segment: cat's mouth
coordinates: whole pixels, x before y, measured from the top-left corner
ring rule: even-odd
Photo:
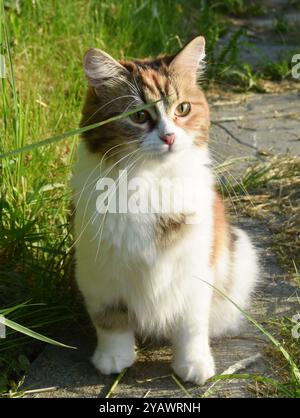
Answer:
[[[145,157],[150,159],[151,160],[162,160],[167,159],[182,153],[187,148],[183,146],[168,145],[163,147],[157,148],[148,147],[143,149],[143,153]]]
[[[172,144],[168,145],[167,153],[168,152],[173,152],[174,148],[173,149],[173,144]]]
[[[152,158],[156,158],[158,159],[163,158],[167,158],[177,154],[183,151],[184,151],[185,147],[173,144],[171,145],[166,145],[159,147],[144,147],[143,152],[145,155],[152,159]]]

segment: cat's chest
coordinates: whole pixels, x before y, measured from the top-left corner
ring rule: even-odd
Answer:
[[[103,223],[102,231],[100,239],[108,243],[115,248],[128,247],[137,250],[152,242],[155,234],[155,217],[149,214],[139,215],[134,215],[129,213],[125,214],[108,214],[99,216],[99,222]]]
[[[133,215],[129,214],[123,215],[117,214],[107,215],[105,221],[100,217],[99,221],[104,223],[101,232],[101,239],[109,242],[116,247],[121,247],[125,245],[130,245],[138,250],[147,245],[155,245],[159,250],[175,243],[186,235],[188,231],[193,227],[190,221],[190,215],[185,213],[157,213],[155,214],[147,214]]]
[[[175,162],[169,170],[164,169],[154,166],[152,170],[148,169],[141,169],[133,176],[127,177],[127,181],[120,182],[117,171],[108,185],[112,192],[107,194],[103,185],[104,179],[97,179],[97,170],[91,170],[89,160],[84,159],[80,161],[73,178],[74,201],[76,208],[75,230],[77,237],[85,237],[85,245],[91,249],[96,247],[98,253],[106,254],[108,259],[110,254],[125,260],[154,258],[159,254],[185,241],[191,231],[195,228],[191,217],[200,215],[200,222],[205,228],[205,218],[210,211],[212,190],[211,186],[212,182],[210,171],[197,160],[197,165],[189,160],[189,164],[180,164]]]

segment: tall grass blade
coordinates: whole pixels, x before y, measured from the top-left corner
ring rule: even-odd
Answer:
[[[80,128],[77,128],[63,133],[37,142],[32,144],[27,145],[23,147],[0,154],[0,159],[21,154],[21,153],[31,151],[40,147],[52,144],[60,141],[69,137],[82,134],[82,133],[99,127],[125,118],[142,110],[145,110],[153,106],[157,103],[163,99],[160,99],[156,101],[149,104],[138,107],[132,110],[113,117],[107,119],[103,121]]]
[[[1,322],[6,326],[16,331],[26,335],[30,337],[41,341],[47,343],[65,348],[76,349],[76,347],[71,346],[58,342],[54,340],[29,329],[29,328],[23,326],[3,316],[1,316]]]
[[[117,377],[108,391],[105,397],[106,398],[111,398],[113,395],[116,388],[120,382],[121,380],[124,376],[127,370],[127,368],[124,368],[118,375]]]
[[[300,386],[300,373],[299,369],[296,364],[292,358],[279,341],[271,334],[260,324],[247,312],[240,307],[227,295],[219,289],[213,285],[202,279],[198,277],[194,277],[207,284],[211,287],[218,293],[232,303],[248,320],[250,322],[266,336],[272,343],[282,354],[287,361],[291,368],[292,373],[298,385]]]

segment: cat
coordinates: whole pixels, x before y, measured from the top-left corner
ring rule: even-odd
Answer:
[[[85,127],[127,112],[127,116],[85,131],[78,150],[78,157],[71,182],[75,209],[76,280],[97,334],[97,346],[92,358],[93,365],[103,374],[117,373],[133,364],[136,358],[135,334],[169,337],[174,349],[172,368],[182,380],[202,384],[216,372],[209,339],[239,330],[241,316],[239,311],[222,293],[226,295],[242,308],[247,306],[257,281],[259,270],[256,250],[245,232],[230,225],[221,198],[217,192],[209,154],[208,143],[210,119],[209,108],[199,81],[204,70],[205,42],[203,36],[198,36],[181,49],[175,56],[163,56],[153,59],[118,61],[99,49],[90,49],[84,57],[84,68],[88,83],[88,91],[82,113],[81,127]],[[153,191],[161,191],[160,179],[168,180],[163,196],[171,196],[177,205],[183,198],[184,190],[172,187],[178,179],[190,179],[192,183],[192,195],[197,195],[196,203],[191,199],[177,210],[170,206],[168,210],[161,210],[158,195],[152,199]],[[132,197],[131,210],[111,211],[110,200],[117,198],[127,205]],[[126,175],[126,182],[138,179],[139,188],[124,191],[122,177]],[[150,193],[152,201],[146,212],[136,210],[138,201],[149,199]],[[106,183],[111,180],[105,194],[101,182]]]

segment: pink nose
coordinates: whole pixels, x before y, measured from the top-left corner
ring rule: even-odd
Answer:
[[[172,145],[175,141],[176,136],[175,135],[174,133],[169,133],[171,134],[167,134],[160,136],[160,139],[168,145]]]

